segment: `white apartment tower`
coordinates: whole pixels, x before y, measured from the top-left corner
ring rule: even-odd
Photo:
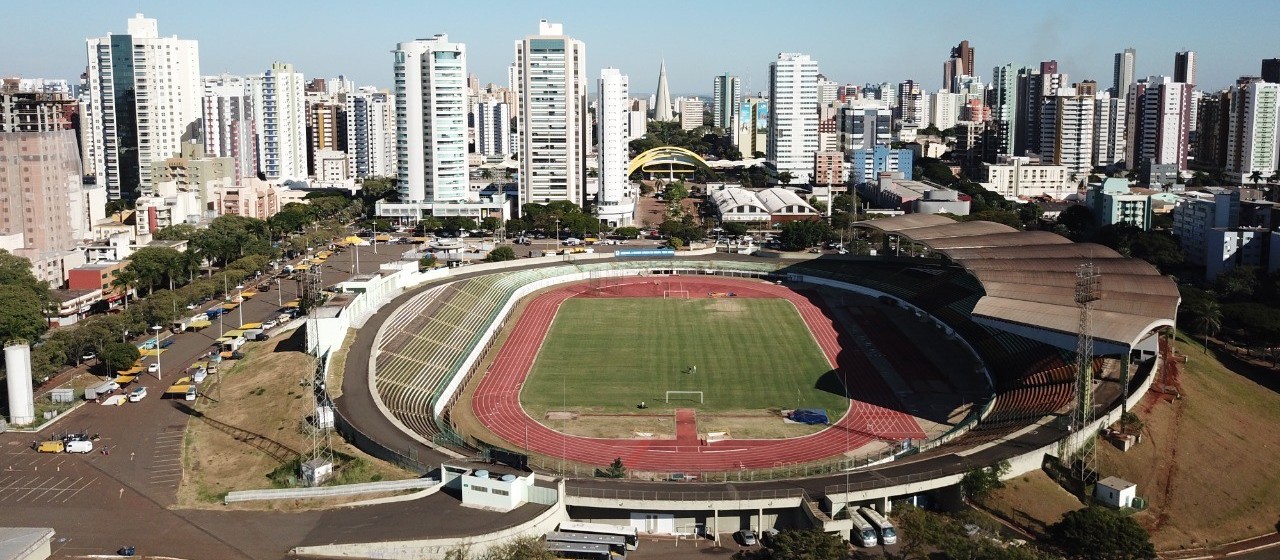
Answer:
[[[953,93],[945,88],[931,95],[932,99],[930,106],[931,115],[928,121],[940,130],[946,130],[954,127],[960,118],[960,111],[964,103],[964,95],[959,93]]]
[[[476,152],[488,156],[507,155],[511,153],[512,139],[510,128],[510,105],[497,100],[488,99],[480,101],[474,104],[472,112],[475,116],[475,125],[477,134],[476,143]]]
[[[598,141],[599,173],[599,186],[597,198],[597,214],[602,223],[612,227],[629,226],[633,220],[635,201],[627,174],[629,151],[627,134],[629,129],[630,107],[628,101],[629,79],[617,69],[603,68],[598,83],[597,115],[599,128]]]
[[[1126,136],[1125,130],[1127,101],[1122,97],[1114,97],[1108,92],[1104,91],[1096,94],[1094,101],[1094,144],[1092,157],[1095,166],[1110,166],[1124,161]]]
[[[540,20],[538,33],[515,43],[517,72],[518,124],[520,139],[520,203],[544,203],[561,200],[584,204],[584,164],[587,117],[586,107],[587,85],[585,58],[585,44],[564,34],[562,24]]]
[[[1124,98],[1135,80],[1136,51],[1132,48],[1128,48],[1123,51],[1115,54],[1115,58],[1113,70],[1113,78],[1112,95],[1118,98]]]
[[[246,80],[239,75],[222,74],[215,76],[206,76],[202,78],[203,97],[201,106],[205,153],[211,156],[232,158],[237,184],[243,178],[257,176],[257,137],[251,96],[247,92]]]
[[[1227,142],[1227,173],[1242,184],[1253,183],[1251,177],[1256,171],[1263,180],[1280,171],[1280,114],[1280,84],[1254,81],[1233,87],[1231,99],[1229,131]]]
[[[198,43],[194,40],[182,40],[175,37],[159,37],[157,20],[137,14],[128,21],[127,33],[87,39],[87,81],[90,107],[89,130],[85,130],[86,158],[93,161],[88,167],[99,173],[111,199],[137,199],[141,189],[151,187],[151,164],[179,154],[183,140],[196,139],[201,99]]]
[[[307,153],[305,79],[303,74],[295,71],[290,63],[274,62],[267,73],[248,76],[248,90],[252,98],[255,125],[258,136],[258,171],[270,180],[307,179]]]
[[[813,157],[819,146],[818,127],[818,63],[805,54],[791,53],[780,53],[775,61],[770,64],[769,77],[769,101],[773,112],[768,121],[767,159],[773,163],[778,173],[788,172],[793,178],[792,183],[803,184],[808,183],[813,169]]]
[[[1052,95],[1044,97],[1041,107],[1041,136],[1038,150],[1044,164],[1045,157],[1054,165],[1064,166],[1078,180],[1085,178],[1093,168],[1095,97],[1090,95],[1077,95],[1075,88],[1060,88]]]
[[[451,43],[446,34],[437,34],[433,38],[399,43],[394,53],[395,67],[396,145],[399,193],[402,202],[462,202],[469,198],[469,181],[467,161],[467,87],[466,46],[461,43]]]
[[[368,177],[394,177],[396,173],[396,143],[394,103],[388,93],[363,89],[345,95],[348,176],[360,179]]]
[[[734,122],[734,117],[741,100],[741,79],[727,73],[715,77],[713,83],[712,118],[712,126],[726,130],[731,130]]]
[[[705,104],[701,99],[695,98],[687,98],[683,97],[678,100],[677,106],[679,111],[679,121],[682,130],[694,130],[704,125],[704,110]]]

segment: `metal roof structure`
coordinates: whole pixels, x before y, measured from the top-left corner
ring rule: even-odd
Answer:
[[[1093,303],[1092,324],[1095,338],[1131,348],[1159,327],[1173,327],[1180,298],[1175,282],[1141,259],[1128,258],[1105,246],[1086,243],[1075,243],[1057,234],[1039,231],[1020,231],[1005,225],[982,221],[958,222],[941,215],[908,214],[901,216],[858,222],[855,226],[910,240],[954,262],[978,279],[984,293],[973,309],[972,316],[1007,325],[1019,325],[1074,336],[1078,334],[1079,308],[1075,301],[1076,270],[1080,265],[1092,263],[1101,274],[1101,299]]]

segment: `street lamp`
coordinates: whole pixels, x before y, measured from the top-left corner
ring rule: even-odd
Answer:
[[[155,334],[155,345],[154,350],[156,354],[156,378],[160,380],[162,371],[161,368],[161,357],[160,339],[159,335],[162,330],[162,326],[158,325],[155,325],[151,327]]]
[[[560,230],[559,225],[560,221],[558,217],[555,220],[556,251],[557,255],[560,250]]]
[[[237,293],[237,308],[239,321],[239,325],[244,325],[243,318],[243,313],[244,299],[242,295],[244,285],[236,285]]]

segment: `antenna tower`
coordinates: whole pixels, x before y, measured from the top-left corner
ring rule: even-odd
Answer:
[[[1076,354],[1075,400],[1072,410],[1070,427],[1071,435],[1063,441],[1075,439],[1079,444],[1071,470],[1082,481],[1096,472],[1096,432],[1088,434],[1083,433],[1093,420],[1093,340],[1091,320],[1091,308],[1093,303],[1101,299],[1101,276],[1092,263],[1079,265],[1076,272],[1075,301],[1080,308]]]

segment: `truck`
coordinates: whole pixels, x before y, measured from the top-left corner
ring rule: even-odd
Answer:
[[[188,317],[175,320],[170,324],[170,331],[176,334],[180,334],[189,328],[192,322],[192,319]]]
[[[205,312],[208,319],[214,319],[224,314],[226,310],[221,306],[217,306]]]
[[[89,387],[85,389],[84,396],[85,400],[94,400],[102,396],[106,396],[119,389],[121,387],[115,380],[105,382],[93,387]]]

